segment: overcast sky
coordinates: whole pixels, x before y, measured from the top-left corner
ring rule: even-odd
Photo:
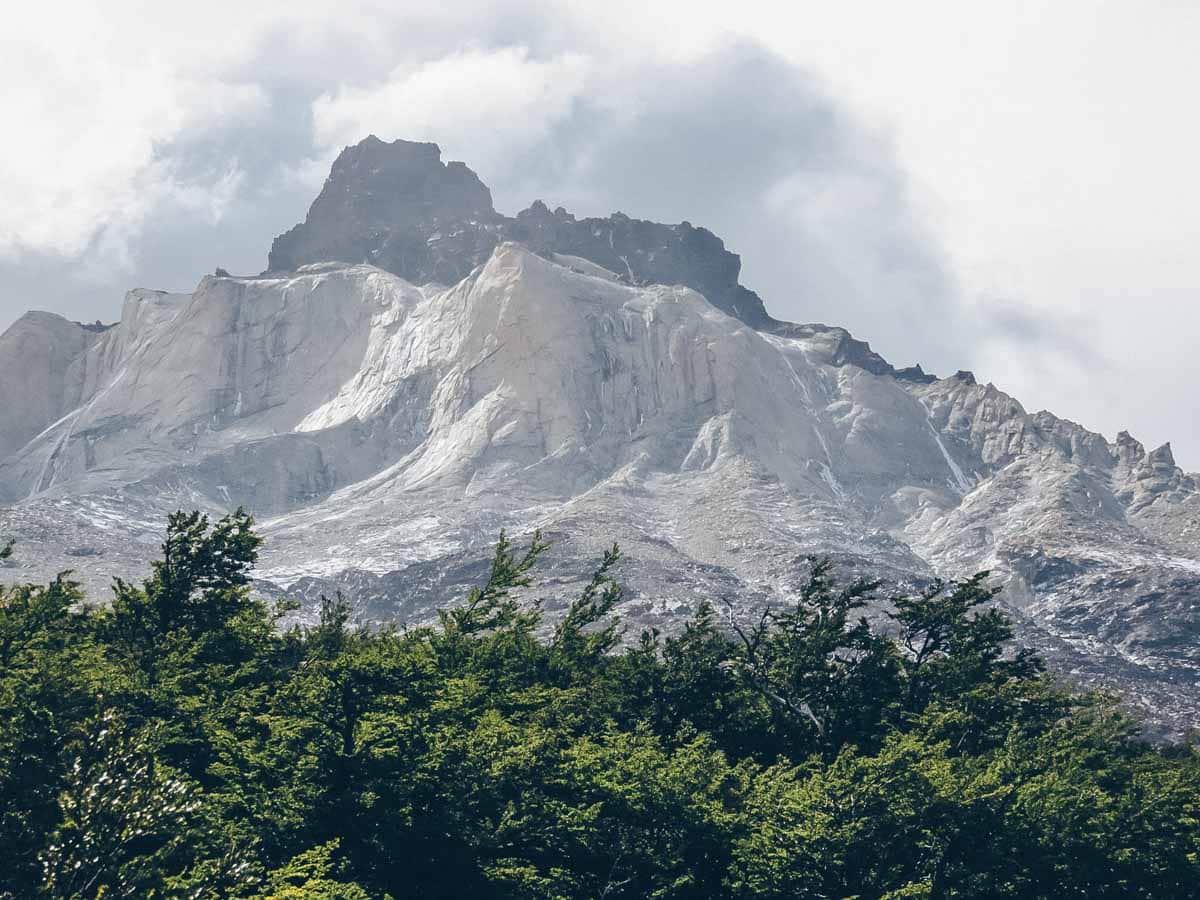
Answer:
[[[612,212],[706,225],[743,257],[743,279],[779,318],[845,325],[899,366],[918,362],[942,375],[964,367],[1019,398],[1030,411],[1044,407],[1112,437],[1124,427],[1150,447],[1170,440],[1183,466],[1200,470],[1200,355],[1193,348],[1200,329],[1200,125],[1193,96],[1200,79],[1200,4],[1191,1],[803,3],[675,3],[454,2],[450,13],[423,2],[40,3],[7,11],[0,46],[6,129],[0,148],[0,329],[31,307],[84,319],[113,320],[128,287],[189,289],[213,267],[259,272],[273,236],[302,218],[338,149],[368,134],[439,142],[446,158],[465,160],[492,188],[498,209],[511,214],[537,197],[582,215]]]

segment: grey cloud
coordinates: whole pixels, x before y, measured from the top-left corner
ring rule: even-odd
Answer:
[[[980,304],[975,330],[979,333],[1026,348],[1035,347],[1043,352],[1063,355],[1082,368],[1094,373],[1111,372],[1115,367],[1114,362],[1099,350],[1097,342],[1088,338],[1086,322],[1053,319],[1044,314],[1036,314],[1017,302],[995,299]]]
[[[175,182],[202,191],[219,181],[233,167],[242,174],[239,187],[218,221],[167,200],[152,209],[138,231],[129,238],[129,261],[123,260],[101,228],[80,257],[64,258],[49,254],[25,254],[14,260],[0,260],[0,329],[29,308],[49,309],[80,320],[110,320],[118,314],[124,291],[135,286],[187,291],[217,265],[239,272],[261,271],[271,236],[304,215],[315,189],[280,177],[285,168],[298,165],[310,156],[310,97],[284,83],[271,89],[269,109],[253,122],[188,135],[157,150],[157,161],[168,167]]]
[[[952,282],[934,244],[923,232],[908,205],[904,178],[886,146],[866,133],[813,78],[755,45],[736,43],[688,65],[658,65],[638,73],[638,94],[629,99],[637,114],[585,100],[507,172],[481,172],[503,209],[511,211],[537,197],[584,214],[605,214],[617,209],[631,215],[668,221],[686,220],[709,227],[743,258],[743,282],[760,293],[773,316],[800,321],[826,321],[847,326],[901,364],[919,359],[928,367],[954,370],[963,364],[954,336],[960,329]],[[805,190],[835,193],[827,202],[839,215],[827,230],[802,208]],[[781,185],[790,185],[795,200],[771,204],[767,196]],[[867,194],[868,204],[837,195],[839,184]]]

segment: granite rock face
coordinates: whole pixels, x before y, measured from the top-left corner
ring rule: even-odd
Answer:
[[[71,568],[98,599],[112,577],[145,573],[170,510],[195,507],[216,515],[243,504],[256,514],[266,538],[258,589],[308,599],[341,588],[368,620],[424,621],[478,578],[500,528],[517,537],[540,527],[553,544],[538,596],[552,614],[579,585],[605,546],[621,541],[628,623],[670,629],[702,599],[734,601],[739,615],[786,598],[805,577],[807,555],[830,555],[844,578],[861,573],[904,586],[991,569],[1022,636],[1070,678],[1119,690],[1166,734],[1200,725],[1200,485],[1162,448],[1149,452],[1124,432],[1113,441],[1047,413],[1028,414],[1016,399],[962,371],[946,379],[895,368],[839,327],[756,322],[735,306],[736,259],[709,233],[615,217],[586,224],[538,205],[509,221],[495,215],[484,187],[463,167],[443,166],[432,144],[400,147],[410,165],[387,196],[344,194],[349,175],[332,175],[306,224],[277,241],[271,264],[298,267],[254,277],[206,276],[192,295],[131,291],[117,326],[96,331],[44,313],[25,317],[0,339],[0,532],[19,541],[5,580],[43,580]],[[406,278],[359,258],[373,250],[412,270]],[[370,140],[338,163],[372,171]],[[303,262],[340,239],[346,260]],[[727,292],[722,306],[675,275]],[[376,141],[386,161],[399,151]]]
[[[88,351],[103,331],[103,327],[72,322],[52,314],[37,311],[27,313],[0,336],[0,410],[4,411],[0,420],[0,458],[6,457],[78,404],[88,375],[84,367]]]

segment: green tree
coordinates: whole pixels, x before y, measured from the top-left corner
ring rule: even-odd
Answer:
[[[0,896],[101,896],[617,898],[798,897],[1191,897],[1200,878],[1200,755],[1191,744],[1152,746],[1109,697],[1072,691],[1046,675],[1035,655],[1019,650],[983,576],[892,599],[891,633],[872,630],[862,613],[886,603],[876,584],[836,585],[829,564],[817,562],[793,602],[744,618],[719,616],[707,602],[670,635],[647,630],[628,643],[620,625],[619,551],[613,546],[563,615],[551,623],[532,601],[536,563],[547,547],[538,534],[520,551],[502,534],[485,582],[424,627],[362,627],[344,597],[323,598],[313,625],[282,627],[289,602],[270,606],[253,596],[249,578],[260,542],[242,511],[213,523],[196,514],[171,516],[161,557],[140,585],[117,582],[111,606],[88,607],[67,574],[44,586],[0,587],[0,838],[6,851]]]
[[[812,560],[810,576],[793,604],[777,609],[766,607],[750,627],[741,626],[731,612],[730,625],[738,640],[731,662],[747,684],[768,701],[776,714],[776,728],[795,742],[791,754],[800,757],[813,750],[832,756],[846,743],[875,742],[881,737],[890,710],[897,700],[895,649],[889,641],[873,633],[864,616],[852,622],[851,615],[876,599],[877,582],[858,580],[839,590],[834,584],[829,560]]]

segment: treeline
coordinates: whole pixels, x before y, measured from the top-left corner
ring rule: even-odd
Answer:
[[[317,626],[281,628],[286,606],[267,607],[247,586],[259,543],[248,516],[238,513],[211,525],[199,515],[174,515],[152,576],[140,585],[115,581],[112,603],[88,607],[67,575],[47,586],[0,587],[0,895],[16,897],[511,898],[1196,897],[1200,883],[1200,757],[1193,746],[1150,747],[1108,698],[1067,692],[1046,675],[1037,657],[1009,648],[1012,633],[981,576],[894,600],[895,639],[874,634],[858,614],[878,586],[836,584],[820,562],[793,603],[731,627],[724,611],[702,604],[676,635],[621,640],[615,547],[546,638],[538,612],[514,602],[546,546],[538,540],[519,552],[501,538],[488,581],[427,628],[354,629],[345,602],[326,600]]]

